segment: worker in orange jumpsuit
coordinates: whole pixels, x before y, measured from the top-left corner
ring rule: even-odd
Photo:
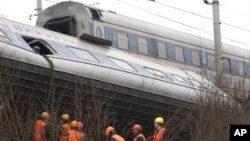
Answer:
[[[80,141],[87,141],[87,137],[85,133],[83,131],[84,126],[82,122],[79,121],[77,122],[78,126],[78,130],[80,133]]]
[[[125,141],[125,139],[116,133],[114,127],[110,126],[108,126],[105,131],[104,135],[107,137],[108,141]]]
[[[68,141],[80,141],[81,137],[81,135],[79,131],[78,130],[78,125],[77,121],[73,120],[75,121],[72,121],[70,125],[71,125],[71,130],[69,132]]]
[[[162,117],[159,117],[155,118],[154,124],[155,130],[153,137],[153,141],[164,141],[166,138],[166,128],[164,128],[164,119]]]
[[[47,129],[46,129],[48,125],[49,114],[48,112],[44,112],[40,115],[42,116],[36,121],[35,122],[35,127],[33,135],[34,141],[46,141],[47,139],[47,132],[46,134],[47,130],[46,132]]]
[[[71,129],[70,123],[69,122],[70,116],[67,114],[63,114],[61,118],[62,118],[61,122],[61,126],[59,134],[59,139],[57,140],[62,141],[68,141],[68,138],[69,132]]]
[[[142,132],[142,128],[141,125],[137,124],[135,124],[135,126],[134,124],[132,128],[134,136],[134,137],[133,141],[146,141],[146,139]]]

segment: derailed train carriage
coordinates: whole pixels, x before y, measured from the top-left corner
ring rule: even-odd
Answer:
[[[216,94],[216,89],[212,84],[205,80],[201,76],[179,69],[175,68],[167,64],[163,65],[149,58],[135,55],[129,52],[108,46],[109,45],[114,46],[114,42],[109,41],[92,35],[92,26],[87,20],[83,20],[81,25],[70,18],[64,19],[57,21],[48,19],[41,14],[38,21],[42,19],[50,21],[43,25],[49,29],[63,33],[62,34],[47,30],[43,28],[34,27],[11,21],[4,19],[0,19],[0,56],[1,78],[4,83],[8,85],[12,85],[14,93],[18,95],[21,89],[28,92],[32,91],[35,97],[39,97],[45,101],[52,96],[60,98],[62,100],[55,99],[54,103],[59,104],[69,104],[74,103],[74,93],[80,93],[83,97],[82,102],[94,102],[92,98],[94,88],[99,92],[94,94],[103,99],[109,101],[105,104],[110,108],[110,112],[116,113],[118,119],[124,119],[122,120],[132,119],[144,125],[146,131],[152,131],[152,120],[157,116],[169,117],[180,109],[191,110],[195,107],[196,101],[198,96],[205,93]],[[56,15],[61,12],[45,10],[43,15]],[[69,25],[75,24],[85,30],[75,30]],[[55,24],[66,23],[65,28]],[[104,36],[104,32],[99,32],[100,37]],[[94,15],[97,13],[91,10],[86,13],[90,12]],[[76,36],[83,39],[76,38],[68,35]],[[85,9],[73,7],[79,10]],[[107,37],[114,37],[107,34]],[[14,74],[9,73],[10,69]],[[72,4],[67,2],[62,4]],[[34,49],[39,47],[39,51]],[[11,76],[11,80],[7,79]],[[211,87],[215,89],[211,91]]]

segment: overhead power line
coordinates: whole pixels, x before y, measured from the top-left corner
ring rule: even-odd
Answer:
[[[222,4],[219,5],[223,7],[224,7],[224,8],[239,14],[240,15],[244,16],[250,19],[250,15],[249,15],[238,10],[234,9]]]
[[[162,18],[168,20],[179,24],[193,29],[200,30],[202,29],[192,26],[191,26],[187,24],[180,22],[176,20],[171,19],[158,14],[152,12],[144,9],[137,6],[135,6],[129,3],[125,2],[121,0],[117,0],[120,2],[129,6],[140,10],[151,14]]]
[[[48,2],[54,3],[54,4],[59,2],[56,0],[57,1],[49,0],[45,0]]]
[[[247,14],[235,9],[222,4],[219,5],[229,10],[239,14],[247,17],[250,18],[250,15]],[[189,13],[193,13],[192,12],[181,9],[176,7],[165,4],[160,2],[155,2],[154,0],[154,3],[156,3],[169,7],[177,10],[184,11]],[[150,1],[152,0],[148,0],[146,1]],[[199,13],[198,15],[200,16]],[[196,14],[195,12],[194,14]]]
[[[163,6],[173,9],[184,12],[185,13],[191,14],[197,16],[208,20],[212,20],[212,18],[201,15],[196,13],[192,12],[182,9],[169,5],[162,3],[158,2],[154,2],[156,3]]]
[[[206,31],[205,31],[197,27],[192,26],[181,22],[176,20],[174,20],[170,18],[168,18],[158,14],[152,12],[139,7],[126,2],[122,0],[117,0],[120,2],[131,7],[138,9],[147,13],[150,13],[151,14],[162,18],[168,20],[179,24],[190,28],[193,29],[206,33],[211,35],[214,33]],[[246,46],[250,46],[250,44],[245,43],[243,42],[237,41],[233,39],[227,37],[223,37],[223,39],[224,39],[240,44]],[[244,30],[246,31],[245,28]],[[249,31],[250,33],[250,30]]]
[[[208,20],[212,22],[213,20],[212,18],[205,16],[192,12],[185,10],[169,5],[159,2],[154,2],[157,4],[173,9],[186,13],[202,18]],[[221,21],[221,24],[223,24],[227,26],[229,26],[233,28],[248,32],[250,33],[250,29],[243,28],[239,26],[230,24],[230,23],[225,22]],[[244,16],[247,16],[250,20],[250,15],[244,14]],[[226,6],[219,4],[224,7]],[[239,13],[238,11],[237,13]],[[243,15],[242,13],[241,15]]]

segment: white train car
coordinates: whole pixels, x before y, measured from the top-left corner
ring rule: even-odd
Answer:
[[[86,6],[80,3],[74,2],[62,2],[46,9],[39,15],[36,25],[42,27],[69,35],[77,37],[87,34],[112,41],[112,47],[117,48],[136,56],[139,56],[145,60],[149,60],[164,65],[168,65],[180,69],[191,70],[197,73],[206,72],[208,78],[214,78],[210,75],[214,73],[215,65],[214,50],[213,41],[207,39],[171,29],[161,26],[148,23],[117,14],[111,11],[105,11]],[[223,55],[224,83],[222,87],[227,87],[234,88],[234,81],[240,78],[244,78],[247,87],[249,83],[250,71],[250,62],[249,64],[250,51],[245,49],[241,49],[231,45],[223,44]]]
[[[113,109],[121,115],[147,121],[151,121],[156,115],[162,115],[166,117],[170,115],[180,108],[188,110],[192,109],[196,101],[197,96],[201,93],[206,93],[206,88],[201,88],[203,80],[200,76],[166,65],[162,65],[130,54],[131,53],[114,48],[97,44],[90,43],[80,39],[47,30],[42,28],[30,26],[0,18],[0,70],[1,78],[4,83],[13,85],[18,90],[17,88],[34,91],[39,96],[46,98],[51,94],[51,87],[53,86],[55,95],[59,97],[61,95],[65,96],[65,103],[70,103],[72,96],[76,90],[76,86],[81,85],[80,90],[86,97],[90,97],[91,93],[89,89],[94,88],[102,90],[107,93],[101,94],[98,95],[113,102],[107,103]],[[91,101],[91,99],[83,99],[86,101]],[[210,91],[209,94],[216,94]],[[6,79],[12,77],[14,79]],[[127,115],[122,114],[127,113]]]
[[[167,118],[180,109],[187,110],[192,110],[201,94],[217,95],[219,93],[212,84],[196,74],[178,68],[169,63],[164,63],[153,58],[132,53],[126,50],[112,47],[116,43],[112,42],[112,46],[107,46],[110,42],[103,39],[81,33],[80,30],[75,30],[75,35],[86,40],[84,40],[74,37],[63,34],[38,27],[30,26],[5,19],[0,19],[0,77],[2,82],[6,85],[12,88],[12,92],[14,92],[18,95],[23,95],[23,92],[28,95],[32,94],[41,104],[55,97],[54,101],[49,102],[57,105],[64,104],[69,105],[74,102],[74,94],[79,93],[83,96],[82,103],[94,102],[92,98],[93,94],[104,100],[109,101],[105,104],[110,108],[110,112],[116,113],[118,118],[126,120],[132,119],[144,124],[145,130],[152,128],[152,120],[157,116],[162,116]],[[44,20],[50,20],[46,25],[55,30],[57,24],[68,22],[69,19],[61,19],[60,22],[44,18]],[[84,6],[77,3],[66,2],[61,4],[70,6],[71,4],[85,8]],[[83,20],[84,25],[78,27],[84,27],[88,33],[89,21]],[[103,31],[107,23],[102,24],[100,37],[107,37]],[[45,10],[43,15],[52,15],[56,13],[61,13],[55,11],[51,13]],[[60,27],[59,30],[68,30],[68,27]],[[74,13],[77,7],[72,8],[70,8]],[[43,19],[41,14],[38,21]],[[225,94],[220,93],[224,98]],[[93,93],[94,88],[97,92]],[[127,42],[132,45],[131,41]]]

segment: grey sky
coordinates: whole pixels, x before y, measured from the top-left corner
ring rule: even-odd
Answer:
[[[196,35],[212,39],[213,36],[212,31],[213,33],[212,26],[213,24],[211,20],[197,16],[197,15],[201,15],[205,17],[212,18],[212,7],[208,5],[204,4],[202,0],[156,0],[156,3],[145,0],[78,0],[74,1],[81,2],[87,4],[95,4],[92,6],[96,6],[103,9],[115,11],[119,14],[149,22],[159,25],[190,33]],[[222,32],[223,42],[250,49],[250,40],[248,39],[250,36],[250,0],[237,0],[237,2],[234,0],[220,0],[221,21],[226,24],[222,24]],[[10,0],[6,1],[4,0],[0,0],[0,13],[1,15],[13,20],[24,23],[34,25],[36,17],[32,17],[32,20],[29,20],[29,15],[37,13],[34,11],[36,4],[36,0]],[[43,0],[43,8],[45,8],[63,0]],[[176,9],[183,9],[181,11]]]

